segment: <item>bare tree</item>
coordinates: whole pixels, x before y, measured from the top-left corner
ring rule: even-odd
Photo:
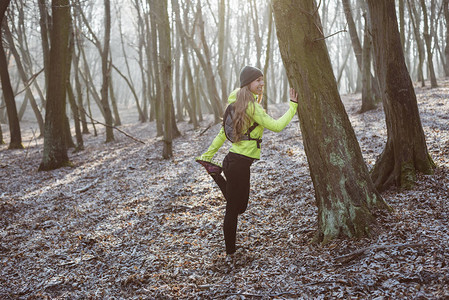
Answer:
[[[449,0],[443,0],[443,9],[446,22],[446,26],[445,31],[446,31],[445,40],[446,45],[444,50],[445,58],[445,62],[446,62],[444,71],[446,76],[449,76]]]
[[[67,149],[64,129],[66,116],[65,109],[67,71],[69,50],[70,14],[69,0],[52,0],[52,16],[53,24],[51,32],[51,38],[49,81],[47,96],[45,122],[44,143],[43,158],[39,167],[39,171],[50,170],[65,166],[70,165],[67,153]]]
[[[3,45],[3,33],[2,26],[4,19],[10,0],[3,0],[0,4],[0,77],[2,86],[3,94],[5,99],[8,116],[9,125],[11,138],[10,139],[9,149],[23,149],[20,127],[13,91],[8,70],[8,65],[5,51]]]
[[[368,0],[375,56],[375,67],[383,92],[383,104],[385,112],[388,137],[387,143],[372,172],[372,177],[376,187],[381,191],[394,184],[402,188],[409,188],[414,185],[416,172],[422,172],[426,174],[431,174],[435,166],[428,152],[419,114],[415,92],[405,62],[399,34],[394,2],[387,0]]]
[[[429,30],[429,25],[428,14],[426,4],[424,0],[420,0],[420,2],[423,14],[424,19],[423,21],[424,25],[424,29],[423,34],[427,52],[427,63],[428,65],[429,75],[431,83],[431,88],[435,88],[438,87],[433,63],[432,46],[432,35],[430,31]],[[434,0],[431,0],[431,4],[433,7],[434,3]],[[432,14],[433,16],[433,11]]]
[[[299,102],[298,111],[305,150],[309,164],[310,173],[315,190],[315,197],[318,209],[318,228],[315,241],[325,243],[339,236],[359,237],[368,235],[370,225],[374,219],[370,210],[375,207],[385,208],[389,207],[375,189],[370,177],[354,132],[339,95],[328,52],[324,39],[322,28],[314,0],[302,0],[298,2],[287,0],[273,0],[273,7],[280,50],[290,83],[299,94]]]
[[[110,83],[110,63],[109,59],[110,51],[111,17],[110,0],[104,0],[105,18],[105,25],[104,40],[103,47],[101,53],[101,58],[102,72],[103,80],[101,90],[101,102],[105,113],[106,133],[106,142],[110,142],[114,140],[113,129],[113,121],[112,114],[109,103],[109,98],[108,91]]]

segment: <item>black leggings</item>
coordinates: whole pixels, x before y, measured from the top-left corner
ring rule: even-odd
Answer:
[[[236,232],[237,227],[238,215],[246,211],[248,203],[250,187],[250,167],[253,161],[254,160],[245,156],[229,152],[224,159],[223,164],[223,171],[226,177],[226,179],[221,175],[213,175],[212,177],[218,185],[226,199],[226,210],[223,229],[224,233],[227,254],[231,254],[235,252]]]

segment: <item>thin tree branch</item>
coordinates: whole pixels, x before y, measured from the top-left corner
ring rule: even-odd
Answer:
[[[345,29],[338,31],[332,34],[322,38],[318,38],[314,40],[314,42],[317,41],[324,40],[338,34],[343,32],[347,32],[347,30]]]
[[[14,96],[16,96],[27,90],[37,77],[41,73],[45,70],[44,69],[43,67],[41,70],[33,75],[27,80],[27,84],[26,85],[21,91],[17,92]],[[4,107],[0,107],[0,109],[2,108]]]
[[[120,129],[115,126],[108,125],[99,121],[98,121],[94,119],[82,108],[82,110],[91,120],[91,122],[96,124],[103,125],[103,126],[111,128],[116,130],[128,137],[135,141],[140,143],[145,144],[145,142],[134,137],[124,131]]]

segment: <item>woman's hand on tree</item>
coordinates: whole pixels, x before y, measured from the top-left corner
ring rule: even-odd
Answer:
[[[297,103],[298,103],[298,95],[294,89],[292,88],[290,88],[290,101]]]

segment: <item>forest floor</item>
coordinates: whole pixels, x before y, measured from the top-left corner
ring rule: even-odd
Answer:
[[[146,142],[140,144],[115,131],[116,142],[105,144],[104,130],[98,127],[99,135],[84,135],[85,151],[69,154],[74,166],[46,172],[37,171],[43,152],[42,139],[34,139],[31,123],[22,125],[25,150],[7,150],[7,144],[0,147],[0,299],[76,298],[239,299],[329,298],[378,299],[448,299],[449,293],[449,81],[440,81],[439,89],[416,88],[421,116],[430,154],[438,167],[433,175],[418,175],[416,186],[410,190],[391,189],[381,194],[394,209],[392,213],[376,212],[377,221],[369,238],[358,240],[340,239],[323,246],[310,243],[317,225],[317,209],[297,117],[280,133],[265,132],[261,160],[253,164],[249,208],[239,219],[236,260],[232,263],[226,260],[222,230],[225,202],[214,182],[194,159],[206,149],[219,129],[217,124],[202,134],[213,119],[208,115],[196,131],[186,121],[178,124],[183,135],[174,141],[174,159],[162,160],[162,140],[155,136],[155,123],[138,123],[136,115],[130,113],[121,129]],[[368,167],[372,168],[386,141],[384,114],[381,107],[361,115],[357,113],[360,103],[360,95],[347,95],[342,98],[357,136]],[[270,106],[270,114],[280,116],[287,107],[286,103]],[[215,157],[222,160],[230,144],[226,144]],[[9,141],[8,131],[3,124],[5,140]]]

